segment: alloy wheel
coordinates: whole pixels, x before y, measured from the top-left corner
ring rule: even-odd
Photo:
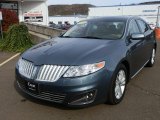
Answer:
[[[152,52],[151,63],[154,64],[155,60],[156,53],[154,48]]]
[[[120,70],[117,75],[116,79],[115,88],[115,95],[116,99],[121,99],[121,98],[123,95],[125,90],[126,84],[126,74],[124,70]]]

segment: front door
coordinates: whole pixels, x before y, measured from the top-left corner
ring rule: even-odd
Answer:
[[[130,64],[131,71],[129,72],[131,72],[131,76],[135,75],[143,66],[145,63],[146,62],[144,58],[145,58],[144,56],[145,50],[144,45],[145,39],[133,40],[132,40],[130,36],[133,34],[140,33],[141,33],[141,32],[136,21],[135,20],[131,20],[133,21],[130,21],[129,25],[128,34],[129,38],[128,36],[129,46],[128,44],[129,49],[129,53],[128,53],[130,61],[131,61]]]

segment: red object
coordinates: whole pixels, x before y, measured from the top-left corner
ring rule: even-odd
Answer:
[[[157,41],[158,40],[160,40],[160,28],[156,28],[155,31]]]
[[[10,26],[14,24],[20,23],[19,22],[19,20],[16,12],[8,9],[0,9],[0,10],[2,13],[3,18],[2,23],[3,31],[7,31],[9,27]]]

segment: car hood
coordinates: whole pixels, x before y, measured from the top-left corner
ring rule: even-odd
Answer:
[[[36,65],[41,65],[45,64],[50,65],[48,64],[61,65],[82,65],[94,63],[99,62],[105,60],[105,58],[112,50],[114,45],[115,47],[117,46],[112,44],[115,44],[119,41],[115,40],[102,40],[94,39],[74,38],[54,38],[56,39],[49,40],[40,44],[37,45],[26,51],[22,56],[22,58],[23,58],[34,63]]]

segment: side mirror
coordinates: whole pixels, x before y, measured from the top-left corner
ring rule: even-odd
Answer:
[[[131,37],[132,40],[138,40],[146,38],[145,37],[145,35],[143,34],[132,34]]]

